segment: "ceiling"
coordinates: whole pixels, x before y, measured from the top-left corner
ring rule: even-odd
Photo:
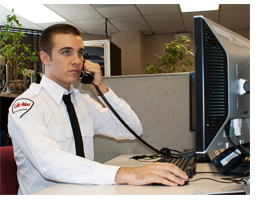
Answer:
[[[145,35],[154,34],[161,34],[177,32],[181,33],[186,32],[192,32],[193,28],[193,21],[192,19],[194,15],[202,15],[232,30],[243,29],[250,30],[250,4],[220,4],[218,11],[193,12],[183,13],[181,12],[179,4],[43,4],[67,20],[67,23],[74,25],[83,33],[98,35],[105,35],[105,23],[107,18],[107,35],[110,36],[116,32],[142,31]],[[29,21],[18,15],[20,23],[21,23],[23,28],[31,29],[42,30],[52,24],[48,23],[44,23],[36,24]],[[5,25],[5,16],[11,13],[10,11],[0,5],[0,10],[1,16],[0,21],[0,25]]]

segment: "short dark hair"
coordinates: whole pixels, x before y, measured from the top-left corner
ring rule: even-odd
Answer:
[[[72,34],[77,36],[81,36],[81,34],[79,30],[75,27],[71,25],[67,24],[55,24],[45,29],[40,37],[39,45],[40,49],[40,51],[44,51],[45,52],[51,57],[53,47],[53,43],[52,38],[57,34]]]

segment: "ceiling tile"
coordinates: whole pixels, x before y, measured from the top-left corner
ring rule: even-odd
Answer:
[[[106,18],[126,17],[133,16],[140,16],[140,15],[136,8],[132,4],[130,5],[116,6],[102,7],[96,8],[98,12],[102,13],[102,15]]]
[[[72,21],[72,22],[83,30],[84,30],[85,33],[92,34],[101,35],[105,35],[105,19],[94,19],[90,20],[74,21]],[[107,34],[110,35],[111,35],[112,32],[117,32],[117,30],[109,23],[107,23]]]
[[[111,23],[120,31],[139,31],[137,30],[144,31],[150,31],[150,29],[148,25],[145,22],[141,16],[138,16],[134,17],[128,17],[114,18],[110,19]]]
[[[136,5],[142,14],[145,15],[163,14],[168,14],[180,12],[179,5],[180,4],[136,4]]]
[[[96,8],[109,7],[117,7],[121,6],[134,5],[132,4],[92,4],[91,3],[92,7]]]
[[[54,11],[58,14],[60,15],[67,20],[72,21],[70,20],[75,20],[92,19],[103,18],[99,13],[95,11],[95,10],[91,5],[87,4],[46,4],[46,6]]]

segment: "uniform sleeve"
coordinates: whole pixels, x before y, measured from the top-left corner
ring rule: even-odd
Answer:
[[[135,139],[135,138],[122,124],[112,112],[109,108],[103,109],[105,108],[100,108],[100,110],[98,113],[95,118],[95,132],[119,139]],[[143,131],[141,123],[138,117],[128,104],[122,99],[117,96],[110,87],[108,92],[104,94],[104,95],[110,104],[119,115],[125,122],[137,135],[141,135]],[[98,97],[105,107],[106,105],[103,100],[99,95]]]
[[[45,124],[44,109],[42,105],[32,100],[17,100],[9,109],[8,127],[12,140],[24,157],[16,158],[17,163],[19,168],[19,162],[23,163],[25,158],[29,160],[29,161],[45,179],[57,182],[61,182],[83,184],[115,184],[114,178],[119,167],[117,166],[111,166],[102,164],[79,157],[63,150],[56,141],[53,135],[48,130]],[[24,103],[23,110],[19,109],[18,103]],[[29,105],[29,102],[34,103]]]

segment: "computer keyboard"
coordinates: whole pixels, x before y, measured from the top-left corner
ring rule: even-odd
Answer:
[[[174,164],[184,171],[190,177],[188,178],[192,178],[196,171],[196,155],[194,150],[194,153],[190,152],[188,153],[184,151],[180,157],[176,158],[166,158],[164,157],[157,161],[158,162],[163,162],[172,163]]]
[[[149,159],[155,159],[157,160],[153,162],[163,162],[172,163],[179,167],[181,169],[187,174],[189,178],[188,180],[184,180],[184,185],[186,185],[189,183],[189,179],[193,177],[193,176],[196,172],[196,154],[195,149],[185,149],[183,152],[179,153],[176,155],[166,156],[171,151],[167,152],[163,152],[167,154],[165,155],[161,155],[162,157],[158,160],[157,161],[158,155],[139,155],[131,157],[130,159],[134,159],[136,160],[148,158]],[[162,185],[164,184],[154,183],[151,185]]]

